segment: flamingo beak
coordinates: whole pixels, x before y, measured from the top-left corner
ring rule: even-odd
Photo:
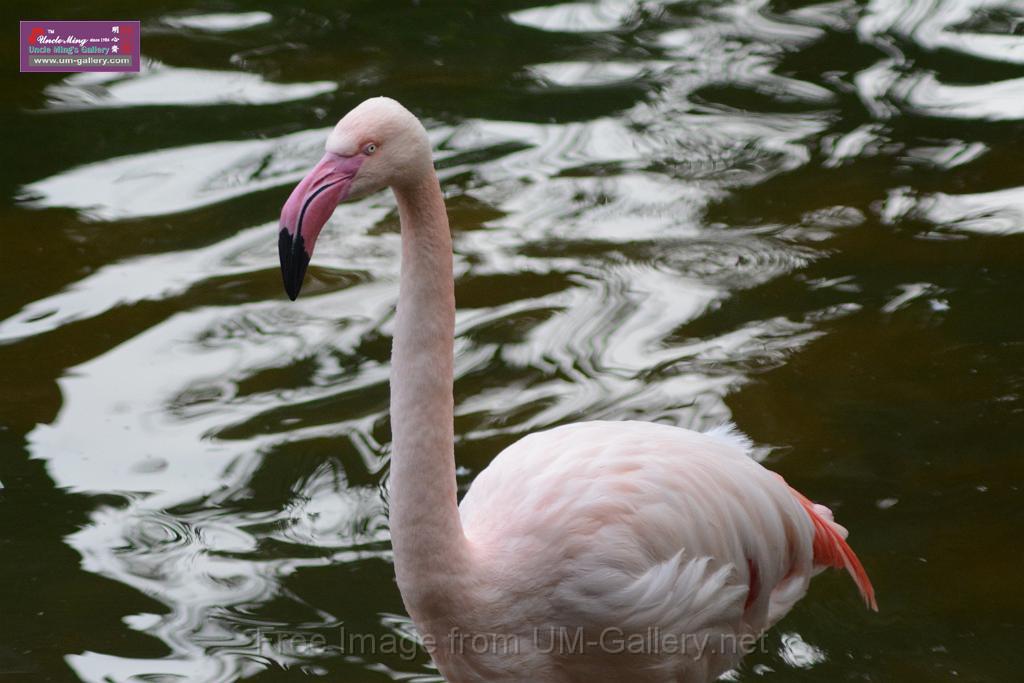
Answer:
[[[294,301],[299,294],[317,237],[338,204],[349,196],[354,178],[365,158],[362,154],[348,157],[328,152],[292,192],[281,211],[279,239],[279,255],[284,288],[290,299]]]

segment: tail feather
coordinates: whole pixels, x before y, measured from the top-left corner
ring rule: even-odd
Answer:
[[[820,512],[815,504],[796,490],[791,488],[793,495],[804,508],[814,525],[815,533],[813,544],[813,557],[815,565],[839,568],[845,568],[857,586],[867,606],[874,611],[878,611],[874,589],[866,572],[858,558],[845,539],[845,530],[830,519],[831,515],[825,512],[824,507]]]

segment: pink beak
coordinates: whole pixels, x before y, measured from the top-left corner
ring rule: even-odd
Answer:
[[[317,237],[338,204],[348,196],[355,176],[366,157],[359,155],[347,157],[328,152],[292,192],[282,209],[280,221],[279,254],[284,287],[290,299],[295,300],[299,294]]]

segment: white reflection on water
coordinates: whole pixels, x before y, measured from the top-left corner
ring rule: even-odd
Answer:
[[[988,0],[876,0],[868,4],[866,13],[856,26],[861,40],[881,47],[890,56],[857,75],[856,82],[861,97],[872,112],[881,117],[893,116],[897,109],[907,109],[926,116],[975,120],[1021,120],[1024,116],[1024,79],[1018,78],[973,85],[943,83],[938,76],[925,70],[909,68],[913,63],[904,55],[903,44],[908,41],[918,49],[929,51],[946,50],[966,57],[1015,64],[1024,63],[1024,37],[988,34],[962,30],[960,26],[981,10],[998,7],[1010,7],[1007,3]]]
[[[826,659],[826,654],[819,648],[806,642],[798,633],[790,632],[782,635],[781,640],[780,654],[783,660],[792,667],[802,669],[808,669]]]
[[[540,64],[531,66],[529,71],[547,86],[562,86],[575,88],[594,86],[604,86],[635,81],[642,77],[669,68],[673,62],[652,63],[646,61],[633,63],[627,62],[563,62]]]
[[[95,317],[120,306],[147,300],[154,301],[176,297],[211,276],[228,277],[274,266],[270,253],[266,254],[265,244],[268,234],[272,234],[274,225],[268,224],[241,232],[209,247],[193,250],[141,256],[135,259],[111,264],[75,283],[65,291],[33,302],[14,315],[0,323],[0,341],[11,341],[56,330],[75,321]]]
[[[995,235],[1019,233],[1024,231],[1024,186],[984,193],[964,194],[931,193],[918,196],[906,188],[900,188],[892,192],[885,203],[884,215],[888,222],[906,218],[927,221],[943,231],[964,232]]]
[[[595,2],[577,2],[525,9],[511,13],[509,17],[514,23],[546,31],[559,32],[594,32],[609,31],[621,28],[625,22],[642,4],[634,0],[599,0]]]
[[[323,81],[300,83],[272,83],[255,74],[249,73],[175,67],[147,59],[140,73],[114,73],[86,72],[70,75],[60,83],[48,86],[44,90],[51,108],[94,108],[145,106],[189,106],[231,104],[265,105],[313,98],[337,90],[337,82]]]
[[[121,220],[184,212],[253,193],[268,188],[297,182],[322,154],[325,140],[330,128],[308,130],[275,138],[196,144],[112,158],[76,167],[23,187],[22,197],[26,205],[37,208],[58,207],[78,209],[87,217],[99,221]],[[435,136],[445,134],[435,130]]]
[[[172,299],[213,278],[228,279],[251,273],[272,272],[278,267],[277,254],[267,249],[268,236],[276,234],[278,227],[276,222],[247,229],[209,246],[196,249],[141,256],[105,266],[59,293],[33,302],[14,315],[0,322],[0,342],[11,341],[54,331],[72,322],[95,317],[119,307],[146,301],[158,301]],[[370,200],[346,204],[342,227],[337,216],[325,228],[323,243],[339,240],[336,236],[343,226],[345,250],[349,268],[357,270],[378,265],[383,259],[371,249],[359,232],[368,230],[391,210]],[[333,248],[325,245],[318,252],[318,259],[323,254],[331,255]]]
[[[927,2],[907,0],[876,0],[869,3],[866,13],[857,24],[858,35],[869,41],[884,37],[910,40],[922,47],[931,50],[945,49],[971,56],[1006,63],[1024,63],[1024,40],[1019,36],[992,34],[963,29],[963,25],[982,10],[1013,7],[1015,3],[1002,0],[932,0]]]
[[[296,390],[239,394],[239,384],[260,371],[287,366],[298,358],[313,356],[328,368],[334,352],[355,356],[355,345],[393,306],[393,287],[371,284],[308,300],[297,308],[277,302],[230,308],[202,308],[177,315],[73,370],[59,382],[64,399],[58,418],[30,434],[30,452],[47,460],[48,472],[58,486],[74,491],[118,493],[128,501],[123,507],[100,507],[91,516],[91,523],[67,539],[82,555],[83,568],[114,578],[167,605],[167,615],[127,615],[125,624],[165,641],[172,653],[160,659],[137,659],[92,652],[70,656],[67,661],[85,681],[144,674],[184,675],[190,680],[234,680],[261,670],[251,627],[223,613],[230,608],[262,603],[280,596],[293,600],[280,582],[301,567],[324,566],[372,556],[389,557],[385,550],[359,549],[365,543],[385,540],[383,504],[377,489],[349,487],[340,467],[326,463],[294,486],[290,505],[254,513],[225,510],[221,505],[243,497],[251,477],[268,453],[287,441],[345,435],[369,428],[365,418],[244,438],[216,438],[226,426],[245,422],[279,406],[309,404],[341,391],[358,391],[360,383],[381,386],[386,380],[386,366],[374,366],[343,387],[318,383]],[[316,556],[272,558],[259,555],[257,543],[275,539],[320,550]],[[165,510],[202,500],[199,511],[172,513]],[[321,315],[322,310],[345,311],[344,325],[333,315]],[[292,655],[275,653],[280,665],[298,661]],[[318,613],[322,623],[335,621],[330,614]]]
[[[282,367],[321,349],[347,349],[350,354],[366,327],[383,316],[392,302],[391,289],[385,282],[310,298],[296,307],[270,302],[231,308],[200,308],[173,316],[94,359],[73,369],[59,382],[64,402],[54,422],[34,429],[30,438],[31,450],[49,460],[49,472],[59,486],[81,492],[141,492],[153,495],[151,504],[164,507],[212,493],[249,469],[262,449],[281,440],[283,435],[269,435],[249,441],[219,441],[208,438],[225,425],[243,421],[265,410],[268,401],[297,401],[323,389],[285,392],[280,396],[236,396],[237,382],[262,369]],[[350,324],[341,327],[335,316],[343,314]]]
[[[251,193],[258,190],[298,180],[307,168],[308,162],[321,149],[328,129],[302,132],[274,139],[205,143],[113,158],[77,167],[26,186],[22,193],[30,206],[76,208],[92,219],[108,221],[182,212]]]
[[[268,24],[273,21],[273,15],[263,11],[253,11],[251,12],[227,13],[216,13],[162,17],[161,22],[165,25],[176,28],[184,28],[219,33],[244,30],[251,28]]]

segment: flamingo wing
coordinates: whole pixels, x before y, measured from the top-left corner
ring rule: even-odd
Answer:
[[[530,578],[517,607],[539,613],[519,617],[537,622],[575,620],[588,626],[613,626],[629,630],[657,627],[669,632],[691,634],[705,631],[758,634],[783,616],[805,593],[811,577],[823,566],[847,566],[871,605],[874,599],[865,573],[833,523],[777,476],[749,457],[749,441],[728,429],[704,434],[665,425],[641,422],[585,422],[530,435],[504,450],[473,484],[460,506],[466,536],[501,572],[499,583],[514,593],[521,576]]]

